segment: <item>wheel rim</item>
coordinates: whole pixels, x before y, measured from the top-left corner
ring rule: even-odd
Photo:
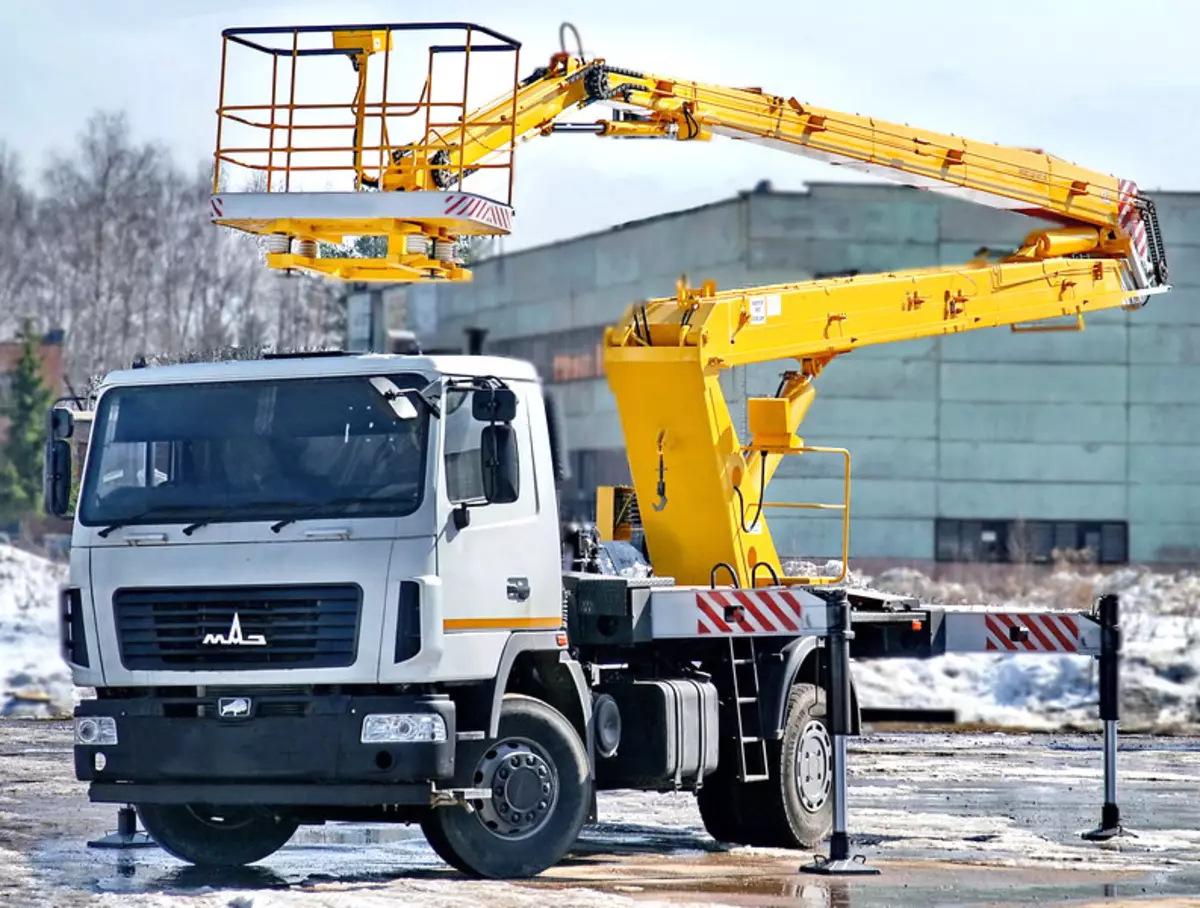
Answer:
[[[500,839],[511,840],[524,839],[536,834],[552,817],[559,795],[559,780],[553,761],[545,750],[535,742],[522,738],[507,738],[498,743],[484,755],[477,765],[475,775],[476,786],[492,790],[490,799],[473,801],[477,816],[484,826]]]
[[[231,807],[225,808],[214,807],[210,808],[188,805],[186,809],[199,823],[212,828],[222,830],[230,830],[244,828],[262,820],[264,814],[260,809]]]
[[[800,801],[806,812],[815,813],[821,809],[829,798],[832,772],[832,747],[830,738],[824,724],[814,720],[806,725],[800,737],[796,751],[796,778]]]

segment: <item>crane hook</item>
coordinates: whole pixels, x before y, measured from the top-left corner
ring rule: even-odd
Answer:
[[[664,442],[666,432],[664,430],[659,433],[657,441],[658,459],[658,480],[656,490],[659,497],[657,501],[652,503],[653,509],[657,512],[661,512],[667,505],[664,456],[663,452]]]

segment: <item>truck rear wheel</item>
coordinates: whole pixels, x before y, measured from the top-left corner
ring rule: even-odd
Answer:
[[[592,784],[586,752],[574,728],[559,712],[538,700],[520,695],[507,695],[502,703],[498,740],[478,760],[470,785],[491,790],[492,798],[472,802],[473,812],[460,807],[444,807],[431,810],[422,822],[424,835],[441,858],[467,875],[490,878],[518,878],[534,876],[561,860],[576,840],[586,820],[590,805]]]
[[[697,805],[706,831],[718,842],[733,844],[754,845],[754,830],[756,822],[754,810],[755,786],[738,782],[730,765],[735,756],[731,751],[728,761],[724,754],[717,771],[707,778],[697,794]]]
[[[830,798],[832,743],[823,721],[814,714],[824,710],[824,692],[813,685],[802,684],[791,687],[782,740],[768,742],[769,780],[745,784],[737,781],[732,767],[735,757],[727,761],[723,753],[721,766],[697,794],[698,805],[706,830],[718,841],[740,845],[794,849],[814,849],[829,835],[832,828],[832,804]]]
[[[768,840],[760,844],[788,848],[815,848],[830,835],[832,828],[832,741],[822,717],[825,711],[824,691],[811,684],[796,684],[790,691],[782,741],[768,743],[771,779],[763,785],[763,811],[762,832]]]
[[[274,853],[288,842],[299,826],[295,820],[279,816],[266,808],[252,807],[205,807],[198,805],[171,805],[146,804],[137,806],[137,811],[147,831],[160,847],[179,859],[201,866],[233,867],[253,863]]]

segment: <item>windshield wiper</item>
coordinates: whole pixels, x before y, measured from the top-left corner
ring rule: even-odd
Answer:
[[[210,515],[184,527],[181,532],[187,536],[191,536],[197,530],[215,521],[218,521],[235,513],[244,509],[244,505],[227,508],[215,512]]]
[[[102,538],[107,538],[110,534],[118,529],[131,525],[156,512],[152,508],[138,513],[114,522],[106,526],[96,534]]]
[[[358,497],[345,497],[314,503],[307,512],[279,520],[270,527],[271,531],[277,534],[287,525],[302,520],[318,519],[323,516],[318,510],[326,507],[344,505],[368,503],[378,499]],[[328,515],[338,517],[354,515],[342,515]]]
[[[308,502],[286,501],[249,501],[244,503],[215,511],[183,528],[182,532],[186,535],[190,536],[197,530],[211,523],[220,521],[230,516],[246,510],[260,511],[270,509],[281,509],[308,506]],[[257,518],[264,521],[267,517]]]

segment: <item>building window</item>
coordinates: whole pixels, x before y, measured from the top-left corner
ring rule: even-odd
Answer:
[[[1056,553],[1087,553],[1092,562],[1102,564],[1123,564],[1128,562],[1128,524],[1123,521],[1047,521],[1039,520],[938,518],[935,527],[935,560],[941,562],[1031,563],[1048,563],[1054,559]]]

